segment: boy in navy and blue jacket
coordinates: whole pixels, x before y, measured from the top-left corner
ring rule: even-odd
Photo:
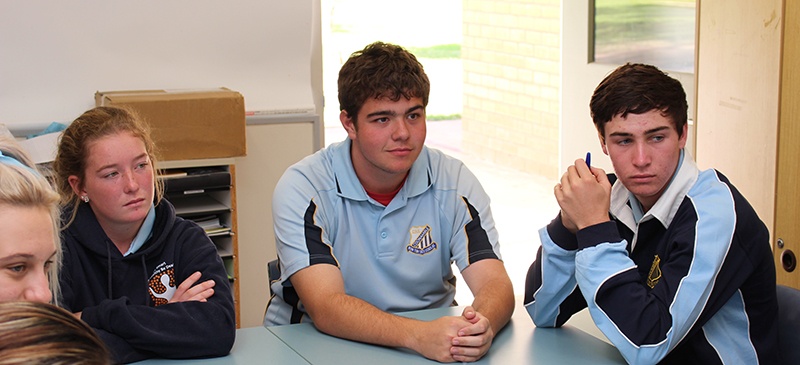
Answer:
[[[630,363],[720,364],[724,363],[777,364],[777,305],[775,287],[775,271],[767,228],[747,201],[722,173],[712,169],[700,171],[684,149],[687,137],[687,106],[685,94],[679,82],[651,65],[626,64],[607,76],[595,90],[590,106],[603,150],[611,159],[615,173],[607,175],[602,169],[589,167],[582,159],[569,167],[554,190],[561,212],[548,226],[540,230],[541,247],[527,275],[525,301],[527,311],[538,327],[559,327],[575,313],[587,307],[596,325]]]

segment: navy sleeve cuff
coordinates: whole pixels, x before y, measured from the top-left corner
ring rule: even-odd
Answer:
[[[576,236],[571,232],[562,224],[561,213],[559,213],[555,219],[547,226],[547,232],[551,239],[561,248],[567,250],[578,250],[578,242]]]
[[[613,220],[586,227],[578,231],[576,235],[578,249],[582,249],[595,246],[602,243],[611,242],[621,242],[622,240],[615,222]]]

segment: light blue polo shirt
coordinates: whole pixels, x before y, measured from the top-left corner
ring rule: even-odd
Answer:
[[[137,252],[152,235],[153,226],[155,221],[155,212],[154,205],[151,203],[148,213],[144,220],[142,225],[133,240],[127,252],[122,255],[127,256],[136,252]]]
[[[462,162],[434,149],[424,147],[411,169],[405,184],[391,202],[385,207],[368,196],[355,174],[350,157],[351,143],[348,139],[321,150],[290,167],[277,184],[273,198],[273,214],[276,243],[282,274],[281,280],[271,284],[275,296],[270,300],[264,322],[266,326],[310,321],[288,280],[295,272],[314,264],[330,264],[338,266],[343,275],[346,293],[364,300],[384,311],[393,312],[452,306],[455,293],[454,276],[450,266],[453,261],[460,270],[481,259],[500,258],[498,236],[489,206],[489,198],[475,177]]]

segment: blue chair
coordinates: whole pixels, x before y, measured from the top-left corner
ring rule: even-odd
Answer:
[[[800,364],[800,290],[782,285],[777,285],[776,289],[778,304],[778,322],[779,338],[778,342],[781,359],[781,364],[791,364],[795,365]]]

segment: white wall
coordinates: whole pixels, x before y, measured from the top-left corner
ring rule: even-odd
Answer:
[[[315,10],[318,19],[319,0],[261,0],[215,1],[211,0],[67,1],[0,1],[0,121],[13,130],[36,130],[54,121],[69,122],[94,104],[93,96],[96,91],[143,89],[193,89],[225,86],[244,94],[247,110],[314,109],[317,102],[321,102],[321,82],[314,88],[312,77],[321,79],[321,71],[312,70],[311,59],[321,53],[318,44],[319,25],[314,23]]]
[[[603,154],[597,133],[591,120],[589,102],[594,89],[604,77],[614,69],[615,65],[605,65],[588,62],[589,52],[589,1],[562,1],[562,66],[561,73],[562,77],[560,119],[559,176],[566,171],[566,167],[572,165],[576,159],[585,157],[586,152],[592,152],[592,165],[603,169],[609,172],[613,171],[610,160]]]
[[[94,105],[94,91],[149,89],[192,89],[224,86],[243,93],[247,111],[266,110],[273,114],[266,119],[284,120],[287,111],[311,111],[311,120],[322,113],[322,49],[320,29],[320,0],[250,0],[228,1],[196,0],[141,0],[124,2],[92,0],[74,1],[29,0],[25,1],[0,1],[0,121],[17,133],[38,131],[53,121],[67,123]],[[268,297],[266,262],[275,257],[270,201],[275,182],[287,166],[322,146],[321,123],[284,123],[247,125],[248,157],[236,158],[239,243],[241,324],[246,327],[260,325]]]

